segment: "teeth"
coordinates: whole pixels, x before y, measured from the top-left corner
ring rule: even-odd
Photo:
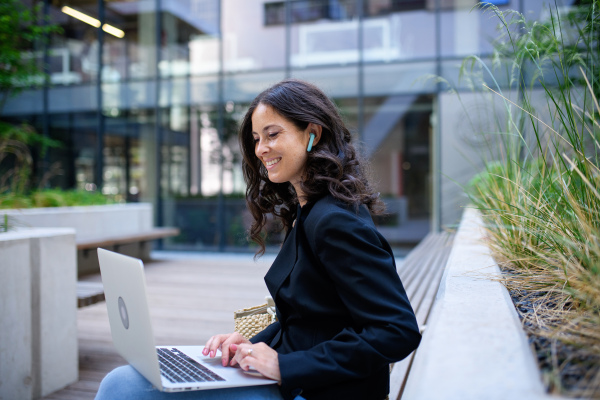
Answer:
[[[278,159],[269,160],[271,161],[266,162],[266,166],[270,166],[275,164],[281,160],[281,158],[276,158]]]

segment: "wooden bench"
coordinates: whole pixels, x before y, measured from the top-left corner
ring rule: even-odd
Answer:
[[[80,308],[94,304],[105,300],[105,297],[102,282],[78,281],[77,284],[77,304],[78,308]]]
[[[124,235],[105,237],[92,238],[77,240],[77,250],[84,250],[97,249],[98,247],[107,248],[117,248],[122,245],[134,243],[138,243],[142,246],[153,240],[179,235],[180,231],[178,228],[166,227],[155,227],[148,231]]]
[[[77,240],[77,250],[83,252],[84,258],[97,257],[96,250],[100,247],[119,252],[120,247],[126,245],[139,244],[138,254],[149,254],[149,243],[154,240],[166,238],[166,237],[177,236],[180,232],[179,228],[165,227],[155,227],[148,231],[124,235],[106,237],[90,238],[81,240]],[[77,281],[77,304],[79,308],[91,305],[105,300],[103,287],[101,282]],[[94,263],[98,262],[95,258]],[[93,251],[93,255],[89,254]]]
[[[421,332],[425,331],[428,317],[433,305],[443,273],[451,251],[454,234],[444,232],[440,233],[430,233],[407,255],[402,264],[398,267],[398,271],[416,316]],[[401,398],[410,370],[416,350],[407,358],[393,365],[390,375],[390,400],[397,400]]]

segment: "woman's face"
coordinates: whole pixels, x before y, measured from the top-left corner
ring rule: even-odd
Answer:
[[[278,183],[290,182],[296,190],[296,194],[300,197],[299,184],[303,175],[308,156],[307,149],[311,131],[311,124],[304,130],[300,130],[291,122],[273,110],[270,106],[259,104],[252,114],[252,133],[255,144],[255,153],[268,171],[268,177],[271,182]]]

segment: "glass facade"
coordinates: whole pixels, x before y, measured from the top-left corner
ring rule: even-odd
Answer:
[[[163,248],[193,250],[249,250],[245,235],[250,219],[245,207],[237,134],[238,123],[251,100],[266,87],[286,77],[305,79],[318,85],[334,100],[370,162],[372,179],[388,205],[388,215],[376,218],[381,231],[394,244],[417,243],[427,232],[454,220],[452,216],[442,215],[440,128],[443,124],[440,96],[445,88],[430,77],[439,76],[457,83],[459,66],[465,55],[476,54],[485,60],[490,54],[496,23],[475,6],[476,0],[47,0],[45,9],[51,22],[62,26],[62,33],[53,35],[45,49],[32,55],[49,59],[50,86],[24,92],[5,105],[3,119],[27,122],[65,144],[38,161],[36,170],[47,186],[101,191],[127,201],[153,202],[157,225],[180,227],[182,235],[164,242]],[[545,17],[542,2],[525,0],[493,1],[502,10],[510,8]],[[271,243],[275,249],[282,236],[272,235]]]

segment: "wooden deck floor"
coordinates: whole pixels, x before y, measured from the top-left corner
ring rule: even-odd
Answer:
[[[268,293],[263,278],[272,260],[272,256],[265,256],[255,264],[250,255],[219,256],[215,255],[170,255],[165,253],[156,260],[145,264],[147,287],[156,345],[204,344],[212,334],[233,331],[233,310],[263,303]],[[90,400],[94,398],[101,380],[110,370],[126,363],[116,352],[112,343],[105,302],[78,309],[79,375],[79,381],[44,398],[48,400]],[[101,281],[99,274],[83,278],[92,281]]]

